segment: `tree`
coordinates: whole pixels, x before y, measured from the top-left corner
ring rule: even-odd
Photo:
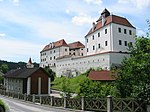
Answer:
[[[150,38],[148,37],[137,37],[136,40],[135,45],[129,45],[130,58],[126,58],[123,60],[121,68],[118,71],[118,76],[116,82],[116,86],[119,91],[121,97],[139,97],[139,93],[140,95],[142,90],[143,92],[146,100],[148,98],[147,93],[148,92],[150,93],[149,89],[150,91],[150,68]]]
[[[53,70],[47,67],[45,69],[49,74],[50,78],[51,76],[51,81],[54,81],[56,74],[54,71],[51,71]]]
[[[5,74],[7,72],[8,72],[9,69],[7,64],[2,64],[0,67],[0,71]]]
[[[88,79],[86,79],[80,83],[80,87],[78,95],[81,96],[87,97],[90,98],[103,98],[111,94],[111,95],[115,97],[116,93],[116,90],[115,85],[114,87],[112,83],[101,82],[99,81],[93,81],[87,78]]]

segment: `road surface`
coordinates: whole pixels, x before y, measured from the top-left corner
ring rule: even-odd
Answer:
[[[72,112],[70,111],[72,110],[65,109],[61,108],[63,109],[59,108],[61,109],[55,108],[51,108],[47,106],[40,105],[27,102],[11,98],[2,96],[0,94],[0,99],[4,100],[4,102],[6,102],[10,109],[10,112]],[[73,109],[72,111],[73,112]]]

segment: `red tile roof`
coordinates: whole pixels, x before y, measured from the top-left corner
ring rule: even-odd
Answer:
[[[69,48],[71,49],[84,48],[86,47],[79,41],[78,41],[76,42],[75,42],[68,44]]]
[[[45,46],[41,52],[54,48],[63,46],[67,46],[68,48],[68,46],[64,39],[57,41],[52,43]],[[52,46],[52,44],[53,44],[53,45]]]
[[[88,76],[89,79],[93,80],[97,81],[95,80],[100,81],[113,81],[116,79],[111,75],[115,75],[110,71],[104,70],[100,71],[91,71]]]
[[[126,26],[134,28],[136,27],[132,26],[132,24],[125,18],[119,16],[113,15],[109,15],[111,16],[106,17],[106,20],[105,25],[107,25],[111,23],[114,23]],[[92,30],[92,27],[90,30],[86,36],[87,36],[92,33],[103,27],[102,24],[102,20],[100,20],[100,22],[99,20],[95,26],[94,30]]]

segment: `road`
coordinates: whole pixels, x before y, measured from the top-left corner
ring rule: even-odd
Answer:
[[[40,105],[27,102],[18,100],[16,99],[11,98],[2,96],[0,94],[0,99],[4,100],[5,103],[6,101],[6,105],[7,103],[10,109],[10,112],[72,112],[70,111],[72,110],[65,109],[61,108],[63,109],[53,108],[51,108],[47,106]],[[73,109],[72,111],[73,112]]]

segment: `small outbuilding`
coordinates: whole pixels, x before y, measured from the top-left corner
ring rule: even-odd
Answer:
[[[44,69],[40,67],[41,68],[34,68],[34,64],[33,66],[32,62],[30,57],[28,64],[27,62],[27,67],[22,69],[18,69],[12,70],[8,72],[4,75],[4,86],[6,89],[6,91],[13,92],[21,93],[22,94],[27,93],[28,95],[31,94],[50,94],[50,80],[51,82],[49,75]]]
[[[115,80],[115,76],[114,78],[115,73],[110,72],[112,71],[103,70],[101,71],[91,71],[88,76],[88,78],[94,81],[108,82],[116,81]]]

